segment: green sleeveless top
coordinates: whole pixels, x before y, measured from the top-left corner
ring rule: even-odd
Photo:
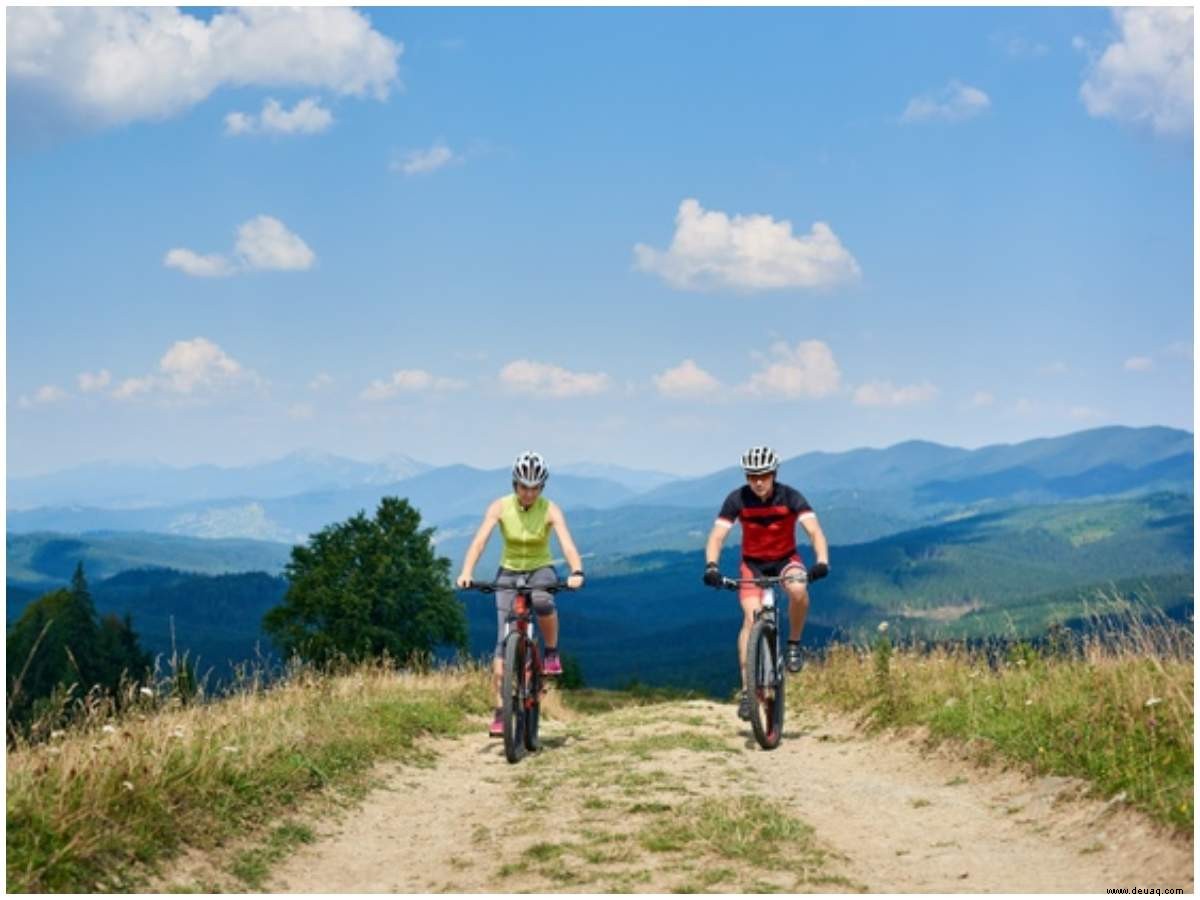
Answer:
[[[500,564],[504,568],[517,571],[530,571],[553,564],[549,543],[551,527],[548,516],[550,502],[543,496],[539,496],[527,512],[522,509],[516,494],[512,493],[502,500],[499,523],[504,542],[504,546]]]

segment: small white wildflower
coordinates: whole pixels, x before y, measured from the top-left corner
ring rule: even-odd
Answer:
[[[223,752],[232,753],[238,752],[238,747],[230,745],[226,745],[221,748]]]
[[[877,630],[881,633],[886,633],[889,626],[887,621],[883,621],[879,623]]]
[[[150,687],[142,686],[139,691],[143,696],[152,697],[154,696],[154,692]]]
[[[1145,707],[1151,707],[1159,704],[1162,702],[1162,698],[1156,697],[1151,697],[1144,703]]]
[[[1029,706],[1033,705],[1033,700],[1028,698],[1025,702],[1025,706]]]
[[[171,733],[172,737],[179,739],[183,738],[185,734],[184,730],[180,727],[175,727]]]
[[[134,791],[134,786],[131,782],[127,781],[123,781],[122,786],[125,790],[130,791]]]
[[[116,727],[110,724],[107,724],[102,727],[102,731],[107,734],[112,734],[117,731]]]
[[[945,700],[944,705],[947,708],[956,706],[959,700],[955,697],[950,697]]]
[[[61,752],[60,748],[56,747],[51,747],[46,751],[51,755],[59,755]]]
[[[61,730],[52,730],[50,735],[51,739],[62,739],[65,735],[65,731]]]

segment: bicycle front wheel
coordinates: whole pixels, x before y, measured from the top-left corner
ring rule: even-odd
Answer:
[[[526,658],[530,655],[520,634],[512,631],[507,637],[504,650],[504,664],[501,691],[503,722],[503,738],[506,757],[509,763],[517,763],[526,753],[525,739],[526,713],[524,702]]]
[[[784,713],[784,681],[779,666],[776,630],[769,622],[759,621],[752,628],[748,641],[746,661],[747,673],[746,681],[751,702],[751,725],[756,740],[763,749],[771,750],[779,746],[782,737]]]
[[[524,702],[526,718],[524,734],[524,745],[527,750],[535,752],[541,749],[538,733],[540,721],[540,704],[543,678],[541,670],[541,656],[535,645],[530,643],[524,667],[525,675],[525,698]]]

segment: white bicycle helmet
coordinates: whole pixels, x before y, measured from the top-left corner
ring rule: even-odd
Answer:
[[[548,478],[549,470],[542,456],[538,453],[531,451],[524,451],[517,456],[512,469],[512,478],[515,483],[529,487],[542,487]]]
[[[751,448],[742,455],[741,464],[746,474],[762,474],[774,472],[778,469],[779,461],[774,451],[766,446],[757,446]]]

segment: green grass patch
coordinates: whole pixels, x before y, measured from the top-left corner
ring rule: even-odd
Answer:
[[[306,826],[293,823],[287,823],[273,830],[264,846],[239,853],[230,868],[231,873],[250,889],[256,891],[261,890],[272,865],[290,854],[294,848],[301,844],[310,843],[315,839],[312,831]]]

